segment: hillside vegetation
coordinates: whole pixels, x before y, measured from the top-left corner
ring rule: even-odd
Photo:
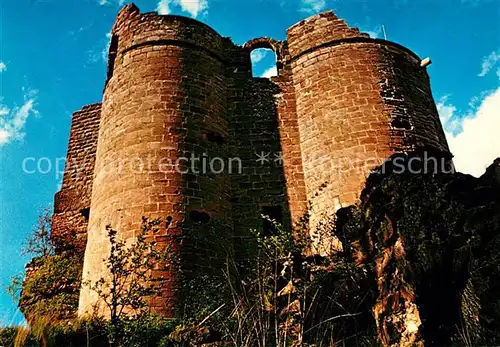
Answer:
[[[304,234],[308,217],[293,230],[286,230],[275,222],[276,235],[264,236],[252,231],[252,258],[243,266],[227,251],[226,263],[216,274],[185,283],[189,294],[182,319],[166,319],[153,316],[143,304],[144,295],[155,295],[138,285],[138,289],[119,302],[138,308],[107,322],[98,316],[82,321],[71,315],[77,305],[74,288],[80,286],[81,273],[68,263],[80,264],[82,259],[59,256],[50,251],[38,255],[34,262],[41,271],[25,280],[20,302],[30,324],[29,328],[8,328],[0,331],[0,346],[148,346],[302,346],[500,346],[500,159],[497,159],[480,179],[462,173],[432,174],[395,173],[391,160],[368,176],[359,204],[338,210],[334,219],[334,235],[343,247],[328,256],[310,255],[310,241]],[[122,258],[118,263],[111,253],[107,265],[134,272]],[[138,244],[138,251],[149,247],[146,236]],[[148,232],[158,223],[148,222],[144,231]],[[216,227],[209,235],[217,238]],[[412,158],[404,157],[406,163]]]

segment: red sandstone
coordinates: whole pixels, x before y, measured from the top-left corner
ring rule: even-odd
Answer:
[[[208,215],[211,220],[221,220],[233,226],[235,251],[244,257],[244,240],[250,228],[262,228],[262,206],[280,206],[283,212],[283,223],[288,227],[306,212],[309,201],[312,205],[311,224],[333,215],[339,207],[355,203],[371,169],[394,153],[429,147],[447,154],[448,148],[431,92],[428,75],[415,54],[398,44],[371,38],[346,24],[331,12],[325,12],[302,21],[288,29],[286,42],[263,38],[251,40],[243,46],[236,45],[201,22],[180,16],[160,16],[155,13],[140,13],[136,6],[128,5],[121,10],[113,27],[106,84],[102,104],[91,105],[74,114],[67,155],[68,161],[61,191],[55,196],[54,233],[74,232],[86,241],[83,281],[95,281],[106,276],[105,258],[109,248],[105,228],[110,223],[123,239],[133,239],[139,229],[142,215],[150,218],[172,216],[172,229],[163,233],[181,233],[192,226],[191,212]],[[172,170],[167,173],[157,162],[166,157],[172,162],[191,155],[241,159],[242,173],[201,174]],[[252,78],[250,52],[257,48],[271,48],[277,55],[278,76],[268,79]],[[154,301],[155,310],[169,316],[176,315],[175,281],[165,281],[165,300]],[[85,314],[98,298],[86,287],[81,290],[79,314]],[[133,170],[127,165],[117,171],[117,161],[138,158],[153,163],[144,170]],[[284,163],[257,163],[256,153],[283,154]],[[170,238],[164,237],[161,242],[168,243]]]

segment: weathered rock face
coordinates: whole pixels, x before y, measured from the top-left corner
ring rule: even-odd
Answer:
[[[384,345],[407,346],[412,346],[423,345],[419,332],[419,328],[422,322],[418,308],[416,304],[416,298],[410,279],[405,275],[404,270],[393,265],[405,260],[405,248],[403,239],[394,232],[394,224],[389,220],[387,221],[389,230],[386,236],[386,247],[381,253],[375,263],[375,274],[377,281],[379,295],[373,309],[373,313],[379,334],[379,339]],[[397,238],[395,242],[388,241],[396,236]]]
[[[74,159],[80,171],[67,165],[61,192],[57,193],[53,229],[55,234],[71,233],[86,241],[83,279],[86,284],[110,275],[102,260],[110,250],[104,226],[111,225],[124,240],[133,241],[142,218],[172,217],[169,230],[164,230],[156,236],[156,242],[199,269],[216,267],[223,257],[215,253],[208,262],[198,256],[212,249],[212,245],[189,241],[179,248],[172,241],[176,236],[204,230],[204,223],[224,223],[228,232],[223,237],[232,241],[238,259],[246,259],[248,229],[265,230],[261,214],[269,214],[289,227],[303,216],[311,203],[310,220],[312,231],[320,221],[331,218],[339,208],[356,202],[368,172],[394,153],[428,147],[446,156],[448,149],[431,93],[427,73],[414,53],[395,43],[370,38],[328,11],[304,20],[288,29],[286,42],[258,37],[239,47],[206,25],[190,18],[143,13],[132,3],[121,10],[112,29],[107,76],[102,104],[90,105],[74,115],[67,159]],[[164,281],[164,298],[152,304],[154,311],[169,316],[178,316],[182,305],[178,292],[180,277],[173,271],[158,275],[157,281]],[[276,53],[278,76],[269,79],[253,78],[249,53],[256,48],[270,48]],[[80,298],[80,315],[86,314],[100,300],[89,288],[83,288]],[[315,251],[325,253],[338,241],[334,238],[323,244],[315,243]]]
[[[449,345],[466,341],[475,345],[497,345],[499,340],[500,296],[498,291],[500,282],[498,257],[493,255],[500,242],[500,185],[493,179],[498,159],[480,179],[461,174],[417,175],[407,172],[395,174],[393,163],[389,162],[369,177],[359,206],[340,210],[336,233],[342,241],[344,249],[358,267],[365,268],[376,283],[377,295],[372,308],[377,327],[379,341],[386,346]]]
[[[487,182],[491,184],[500,183],[500,158],[497,158],[493,163],[492,165],[491,165],[487,168],[485,173],[481,176],[481,180],[485,182]]]

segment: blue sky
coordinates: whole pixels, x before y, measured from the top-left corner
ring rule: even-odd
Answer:
[[[57,158],[64,158],[72,113],[84,105],[100,101],[105,77],[105,56],[110,32],[117,10],[129,1],[106,0],[0,0],[0,287],[0,325],[16,323],[23,319],[3,290],[12,275],[22,272],[27,258],[20,255],[23,242],[31,231],[41,208],[50,207],[61,180],[61,169],[56,169]],[[434,63],[428,68],[434,93],[458,170],[480,176],[487,164],[500,155],[499,137],[500,127],[500,0],[388,0],[384,1],[322,0],[136,0],[142,12],[156,11],[194,17],[210,25],[223,35],[232,37],[234,42],[241,44],[252,38],[263,36],[284,39],[286,28],[315,13],[332,9],[351,26],[356,26],[374,36],[383,38],[381,26],[385,26],[388,39],[405,45],[422,57],[430,56]],[[255,52],[255,74],[268,76],[272,73],[273,53]],[[41,165],[37,173],[24,173],[23,160],[34,157]]]

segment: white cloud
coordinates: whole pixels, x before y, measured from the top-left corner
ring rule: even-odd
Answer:
[[[383,27],[379,26],[371,29],[360,29],[360,32],[370,34],[368,35],[372,38],[380,38],[382,33],[382,28]]]
[[[169,4],[170,4],[170,0],[160,0],[157,5],[156,11],[161,15],[166,15],[170,13],[170,9]]]
[[[157,4],[156,10],[159,14],[164,15],[171,13],[170,5],[175,5],[181,7],[182,11],[189,13],[192,17],[196,18],[201,14],[206,14],[208,7],[208,0],[160,0]]]
[[[0,62],[0,72],[3,72],[7,70],[7,67],[5,63],[1,61]]]
[[[447,99],[440,99],[440,115],[442,119],[450,121],[456,119],[460,122],[462,131],[456,134],[446,131],[446,135],[451,151],[454,155],[454,162],[458,171],[471,174],[477,177],[483,174],[486,168],[492,163],[494,159],[500,156],[500,146],[498,146],[498,134],[500,134],[500,115],[498,111],[500,108],[500,87],[483,97],[477,110],[473,111],[472,115],[461,119],[455,114],[456,110],[455,106],[447,104]]]
[[[106,63],[108,60],[109,47],[110,47],[112,35],[111,32],[107,32],[109,33],[106,33],[106,45],[101,52],[101,56],[102,60]]]
[[[3,129],[0,129],[0,147],[7,143],[9,140],[9,132]]]
[[[324,9],[326,8],[326,0],[301,0],[302,4],[302,9],[301,7],[300,11],[312,14],[320,12]]]
[[[278,75],[277,70],[276,64],[265,71],[261,76],[262,77],[269,78]]]
[[[205,14],[208,9],[208,0],[176,0],[175,2],[179,5],[180,5],[183,11],[187,12],[193,16],[193,17],[197,17],[200,14]]]
[[[15,108],[12,111],[4,105],[0,105],[0,109],[3,113],[0,119],[0,147],[11,141],[21,140],[25,137],[24,129],[29,116],[33,115],[35,116],[39,114],[35,107],[37,91],[33,90],[30,90],[25,92],[23,105]]]
[[[205,13],[208,8],[208,0],[177,0],[180,5],[183,11],[190,13],[193,17],[197,17],[200,13]]]
[[[481,71],[478,76],[483,77],[487,75],[495,66],[499,61],[500,63],[500,50],[491,52],[488,56],[487,56],[483,58],[482,66],[481,67]],[[500,69],[499,67],[496,74],[500,76]]]
[[[436,106],[437,107],[441,122],[446,132],[454,135],[461,130],[461,124],[460,119],[455,116],[454,115],[457,109],[454,105],[448,103],[449,95],[447,95],[440,98]]]
[[[87,61],[92,64],[101,63],[107,63],[108,59],[108,54],[112,35],[109,31],[93,48],[87,51]]]
[[[250,54],[252,66],[253,71],[259,70],[262,67],[269,66],[267,61],[270,59],[266,59],[269,53],[272,53],[273,60],[275,62],[273,66],[267,68],[260,76],[261,77],[269,78],[270,77],[277,76],[276,57],[275,53],[270,49],[262,48],[252,50]]]
[[[251,52],[251,60],[253,64],[255,64],[261,61],[262,61],[267,54],[269,50],[267,49],[256,49]]]
[[[114,3],[119,6],[122,6],[125,2],[125,0],[98,0],[100,6],[108,5],[109,4]]]
[[[9,114],[10,113],[10,109],[6,106],[4,105],[0,105],[0,116],[4,116]]]

